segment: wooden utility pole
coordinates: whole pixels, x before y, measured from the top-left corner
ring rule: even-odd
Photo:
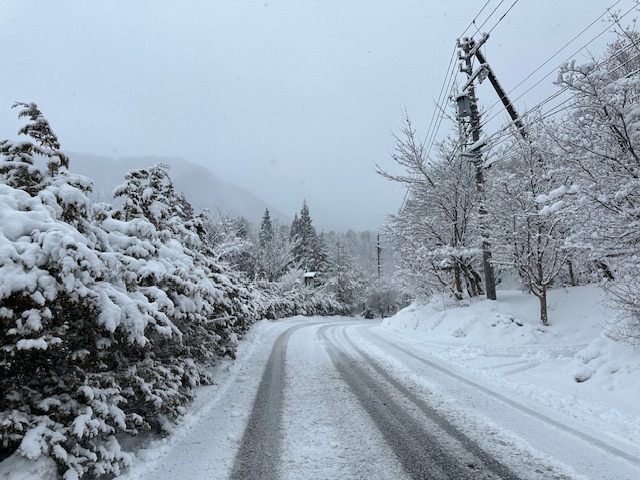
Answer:
[[[482,239],[483,267],[484,271],[486,295],[487,299],[496,300],[496,289],[494,273],[492,263],[491,247],[489,241],[489,233],[487,225],[487,219],[486,198],[484,186],[484,169],[482,157],[482,146],[479,141],[481,132],[480,119],[474,85],[475,79],[483,73],[481,64],[479,71],[473,72],[472,61],[478,50],[489,36],[485,36],[476,44],[473,39],[465,38],[458,41],[458,46],[461,50],[458,57],[463,61],[460,66],[460,70],[468,75],[468,80],[463,90],[469,102],[469,112],[471,132],[473,142],[469,155],[473,160],[476,170],[476,185],[479,201],[479,220]]]
[[[381,254],[382,248],[380,242],[380,234],[377,234],[377,267],[378,277],[380,280],[381,276]]]

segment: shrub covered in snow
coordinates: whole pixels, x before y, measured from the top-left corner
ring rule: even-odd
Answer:
[[[393,315],[401,308],[405,307],[409,303],[405,297],[399,289],[391,283],[386,281],[377,281],[368,288],[365,296],[363,314],[364,317],[370,319],[378,317],[387,317]]]
[[[201,217],[187,219],[164,166],[131,172],[116,193],[124,201],[119,209],[105,204],[91,205],[87,195],[92,185],[88,179],[68,173],[68,158],[60,152],[57,140],[35,104],[18,104],[31,122],[19,132],[31,138],[22,142],[0,141],[0,152],[6,157],[0,168],[0,350],[0,436],[3,450],[35,459],[44,455],[55,459],[64,478],[118,474],[130,463],[130,456],[122,450],[117,439],[122,433],[135,434],[142,430],[161,431],[184,412],[183,405],[191,399],[193,386],[211,381],[206,368],[220,355],[234,356],[237,338],[257,317],[249,292],[234,273],[210,259]],[[42,172],[34,166],[34,155],[44,156],[48,165]]]
[[[301,280],[303,273],[299,270],[293,270],[286,274],[278,282],[259,281],[255,283],[256,304],[261,318],[274,319],[297,315],[330,315],[343,314],[348,307],[338,301],[332,293],[321,287],[305,286]]]

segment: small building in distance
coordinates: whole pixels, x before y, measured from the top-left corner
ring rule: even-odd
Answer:
[[[312,286],[316,284],[316,276],[317,272],[313,271],[314,272],[305,272],[304,277],[304,281],[305,285],[310,286]]]

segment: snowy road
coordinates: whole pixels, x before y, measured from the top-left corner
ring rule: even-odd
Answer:
[[[425,401],[420,393],[410,391],[408,387],[393,377],[374,360],[353,344],[341,326],[335,327],[322,327],[320,333],[332,362],[351,391],[357,398],[362,408],[372,419],[411,478],[453,478],[457,479],[496,478],[517,478],[514,474],[481,449],[479,445],[465,436]]]
[[[202,391],[187,422],[168,446],[151,449],[127,478],[161,479],[326,479],[331,478],[358,479],[448,478],[457,479],[640,479],[639,448],[521,396],[486,378],[476,377],[452,363],[424,351],[372,323],[349,319],[295,319],[258,325],[241,352],[241,360],[219,372],[220,384]]]

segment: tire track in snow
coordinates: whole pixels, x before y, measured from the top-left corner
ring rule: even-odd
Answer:
[[[362,409],[358,400],[341,377],[327,353],[326,344],[317,337],[318,326],[298,331],[290,338],[287,351],[286,388],[284,398],[282,459],[281,478],[288,480],[326,480],[330,479],[351,480],[410,480],[403,467],[366,411]],[[330,318],[325,323],[355,324],[354,319]]]
[[[336,341],[329,338],[328,330],[339,330],[342,326],[329,325],[319,328],[318,335],[325,343],[329,355],[339,373],[377,426],[409,474],[416,479],[518,479],[515,474],[484,451],[473,441],[459,431],[441,415],[371,360],[345,336],[346,340],[362,359],[375,371],[377,378],[371,375],[368,370],[361,366],[359,361],[345,352]]]
[[[276,339],[257,392],[250,417],[242,439],[240,448],[236,456],[230,479],[235,480],[246,480],[251,479],[274,480],[279,478],[279,468],[281,453],[282,434],[281,429],[285,380],[285,365],[287,344],[290,337],[296,330],[316,324],[304,324],[291,327],[284,332]]]

